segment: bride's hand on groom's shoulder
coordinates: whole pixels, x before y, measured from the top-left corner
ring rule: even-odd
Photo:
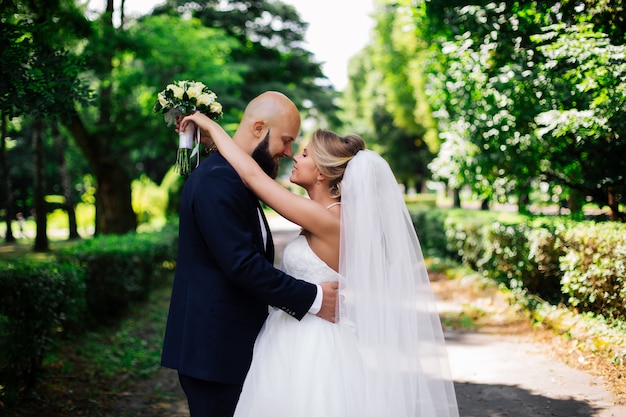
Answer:
[[[338,282],[327,282],[321,284],[323,295],[322,301],[322,305],[320,311],[316,315],[330,322],[336,322],[336,310],[338,287]]]

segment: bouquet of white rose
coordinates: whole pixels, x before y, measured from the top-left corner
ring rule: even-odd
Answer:
[[[217,95],[202,83],[194,81],[178,81],[167,86],[163,91],[158,94],[158,99],[154,106],[154,111],[162,113],[167,124],[171,125],[179,117],[198,111],[206,115],[212,119],[216,119],[222,115],[222,105],[216,101]],[[200,133],[191,122],[185,132],[180,132],[179,143],[175,168],[180,174],[186,176],[190,174],[191,170],[189,161],[193,156],[197,155],[196,167],[199,163],[199,153]]]

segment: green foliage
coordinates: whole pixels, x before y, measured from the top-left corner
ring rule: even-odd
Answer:
[[[175,265],[177,242],[177,225],[168,223],[162,230],[152,233],[135,233],[122,236],[104,236],[72,244],[60,249],[53,260],[40,261],[35,264],[21,259],[7,263],[0,271],[0,401],[13,401],[35,387],[44,357],[67,335],[81,335],[87,330],[114,323],[126,313],[131,305],[147,298],[152,289],[162,284]],[[153,358],[139,358],[130,345],[136,345],[140,340],[128,340],[130,357],[118,359],[129,368],[136,361],[153,363]]]
[[[415,193],[413,194],[405,194],[404,197],[405,203],[410,204],[435,208],[437,205],[437,195],[433,193]]]
[[[110,84],[111,101],[100,103],[110,105],[112,123],[108,122],[95,129],[89,129],[100,136],[101,146],[107,149],[109,154],[125,162],[124,168],[129,171],[131,180],[145,174],[155,182],[159,182],[175,161],[178,147],[178,136],[172,126],[167,126],[163,121],[163,116],[153,112],[157,95],[166,85],[178,80],[196,80],[203,83],[218,95],[225,112],[224,123],[232,123],[238,116],[236,110],[243,107],[236,98],[225,96],[225,92],[233,85],[241,82],[242,66],[232,62],[231,55],[237,44],[222,31],[202,26],[197,19],[185,19],[172,16],[161,15],[147,17],[130,23],[127,31],[119,33],[124,46],[122,50],[107,50],[101,53],[112,54],[113,66],[110,73],[93,81],[103,88]],[[87,126],[100,125],[99,112],[84,111],[81,116]],[[94,39],[92,48],[109,48],[108,44],[97,46],[98,40]]]
[[[617,203],[626,191],[626,141],[622,134],[626,121],[626,45],[611,45],[608,35],[595,31],[589,24],[569,27],[558,25],[545,28],[545,33],[534,37],[544,58],[533,75],[536,93],[542,95],[547,103],[546,110],[536,116],[538,141],[537,148],[542,158],[542,173],[552,181],[572,188],[591,196],[602,205],[609,205],[614,212],[618,212]]]
[[[518,2],[474,3],[432,0],[413,2],[383,2],[378,21],[384,29],[394,13],[412,17],[406,25],[417,38],[409,41],[407,34],[400,41],[393,39],[391,52],[408,43],[432,45],[422,56],[427,98],[443,142],[438,155],[429,166],[435,177],[456,188],[467,185],[482,199],[518,203],[523,212],[533,188],[545,184],[549,187],[563,186],[565,197],[572,194],[590,195],[599,206],[610,205],[613,220],[620,219],[619,203],[624,195],[626,148],[622,133],[626,124],[624,72],[626,68],[623,31],[613,23],[621,17],[619,4],[609,1],[600,3],[564,1],[555,7],[550,3],[536,1]],[[402,63],[395,63],[393,69],[406,67],[411,58],[404,58]]]
[[[498,282],[504,283],[507,287],[515,290],[519,290],[525,287],[525,277],[534,275],[532,265],[526,262],[529,244],[526,236],[529,230],[528,226],[524,224],[504,224],[499,222],[495,222],[488,227],[485,236],[485,251],[479,263],[479,269],[483,271]]]
[[[563,254],[562,246],[559,237],[566,226],[555,222],[544,224],[534,224],[532,228],[527,232],[528,246],[528,263],[533,266],[529,270],[529,275],[524,277],[524,284],[529,290],[531,294],[536,294],[548,302],[555,303],[562,301],[563,297],[561,289],[561,280],[562,274],[560,270],[560,259]]]
[[[321,70],[321,64],[315,61],[312,53],[302,48],[307,25],[292,6],[284,3],[264,0],[229,0],[226,8],[220,0],[211,0],[189,7],[189,2],[181,1],[180,14],[188,13],[200,20],[204,26],[223,30],[240,45],[231,55],[232,62],[242,65],[245,69],[242,82],[232,86],[226,91],[218,92],[221,98],[228,96],[246,102],[263,91],[272,90],[282,91],[293,99],[305,117],[311,115],[324,125],[328,121],[331,125],[337,120],[333,89]],[[244,106],[240,105],[235,107],[242,111]]]
[[[373,64],[373,45],[368,45],[360,52],[351,58],[348,65],[348,82],[342,94],[341,101],[341,110],[339,115],[341,119],[341,124],[345,131],[357,132],[363,137],[370,147],[379,141],[373,116],[384,108],[384,96],[379,93],[378,85],[380,84],[382,76]]]
[[[496,221],[500,216],[496,213],[483,211],[478,212],[471,216],[467,216],[467,212],[463,210],[452,210],[446,218],[445,223],[445,231],[448,248],[448,250],[455,252],[460,258],[464,264],[475,270],[479,270],[479,263],[484,255],[485,248],[486,228],[492,223]]]
[[[533,113],[532,102],[527,102],[533,97],[519,82],[520,74],[529,68],[525,46],[523,21],[511,15],[504,3],[484,6],[468,6],[454,9],[458,14],[458,33],[448,33],[440,45],[443,71],[438,71],[442,68],[433,65],[431,77],[438,89],[430,89],[434,108],[438,108],[437,117],[442,136],[447,141],[442,146],[442,151],[430,167],[439,178],[447,180],[454,186],[470,185],[476,194],[483,198],[506,202],[514,196],[528,192],[528,183],[532,179],[536,160],[529,145],[531,139],[527,126]],[[521,36],[511,47],[508,36]]]
[[[447,239],[445,231],[445,221],[448,213],[441,210],[427,208],[417,205],[409,205],[409,212],[420,242],[421,247],[425,254],[435,256],[439,256],[455,258],[458,256],[456,251],[450,250],[447,243]]]
[[[87,102],[90,97],[89,87],[79,76],[84,67],[82,60],[70,51],[69,46],[75,41],[77,34],[85,31],[88,26],[85,19],[76,8],[73,1],[60,1],[56,3],[54,13],[43,13],[42,9],[48,11],[49,5],[41,1],[22,3],[8,1],[1,7],[0,18],[3,23],[0,32],[1,57],[0,76],[0,113],[14,117],[26,114],[40,118],[65,118],[74,107],[76,102]]]
[[[0,114],[12,116],[27,114],[38,116],[34,120],[14,118],[10,121],[7,132],[10,138],[7,161],[21,162],[7,168],[16,189],[12,193],[15,203],[12,212],[30,212],[33,200],[31,143],[33,121],[42,118],[54,117],[65,124],[61,129],[63,136],[72,136],[75,142],[63,151],[74,182],[67,188],[76,189],[78,180],[88,174],[95,175],[97,216],[96,233],[123,233],[136,228],[135,215],[132,210],[130,184],[144,174],[157,184],[165,177],[175,160],[178,138],[173,128],[169,128],[152,111],[158,90],[175,79],[200,80],[218,94],[225,111],[223,125],[230,131],[238,122],[246,104],[253,96],[268,89],[284,91],[298,104],[304,116],[314,112],[316,119],[336,120],[334,94],[310,52],[302,48],[306,26],[292,6],[267,1],[231,2],[225,8],[223,2],[212,1],[193,6],[184,2],[167,2],[152,15],[132,19],[115,5],[115,10],[87,17],[86,7],[71,0],[23,2],[8,0],[2,3],[0,37]],[[61,194],[58,166],[48,157],[46,169],[47,194]],[[51,131],[43,129],[44,155],[54,155],[51,149]],[[143,204],[140,221],[151,211]],[[170,207],[177,207],[174,195]],[[123,17],[123,22],[116,22],[114,18]]]
[[[503,285],[519,294],[542,299],[550,303],[565,303],[574,309],[621,320],[626,319],[626,227],[619,223],[577,222],[556,217],[537,217],[506,213],[459,210],[428,209],[410,205],[410,213],[424,251],[430,256],[458,259],[466,266]]]
[[[161,118],[151,113],[158,92],[174,80],[199,80],[217,94],[224,112],[221,122],[229,132],[238,124],[245,105],[254,96],[268,89],[283,91],[297,103],[305,116],[313,105],[319,118],[324,113],[335,113],[332,98],[325,87],[315,84],[314,79],[322,76],[319,64],[313,64],[311,54],[299,49],[297,41],[303,36],[299,31],[302,24],[295,13],[263,1],[257,1],[254,5],[243,3],[226,11],[220,9],[215,2],[205,2],[192,9],[182,4],[178,10],[171,2],[155,11],[153,15],[129,22],[127,30],[117,33],[122,49],[114,51],[108,43],[96,45],[103,40],[94,39],[90,55],[98,54],[98,47],[113,55],[114,64],[109,76],[93,82],[111,83],[111,116],[115,123],[108,123],[100,127],[105,138],[117,138],[114,142],[104,140],[103,145],[118,158],[129,162],[125,165],[131,172],[131,178],[144,174],[159,183],[175,161],[178,138],[172,127],[166,127]],[[89,125],[97,125],[99,112],[85,112],[81,115]],[[277,14],[273,18],[276,24],[269,26],[256,20],[268,17],[268,11]]]
[[[563,233],[563,255],[560,260],[560,265],[563,275],[563,292],[569,296],[569,303],[580,310],[601,313],[606,317],[626,319],[626,234],[623,225],[610,223],[584,223]]]
[[[558,270],[559,258],[561,253],[557,244],[554,227],[548,226],[538,227],[529,223],[528,219],[523,218],[518,221],[507,224],[499,222],[495,222],[487,228],[485,239],[485,252],[478,265],[479,269],[483,274],[515,291],[523,293],[528,292],[550,302],[558,302],[562,300],[560,279],[561,275]]]
[[[85,270],[65,263],[48,262],[32,264],[18,263],[7,263],[0,271],[0,398],[13,399],[22,388],[33,389],[45,354],[53,348],[60,335],[74,331],[81,327],[85,314],[84,294],[85,290],[84,284]]]
[[[344,93],[344,113],[342,117],[348,129],[361,134],[371,148],[375,148],[385,156],[400,181],[407,186],[419,188],[430,176],[427,167],[440,145],[428,103],[424,98],[425,79],[421,70],[426,53],[425,46],[419,38],[408,35],[419,26],[413,19],[412,9],[397,1],[376,14],[377,24],[373,33],[373,40],[364,50],[349,62],[349,83]]]
[[[165,219],[169,201],[167,184],[164,182],[160,187],[144,174],[137,180],[133,181],[132,186],[132,199],[133,209],[137,215],[139,225],[149,223],[155,219]],[[176,176],[181,177],[177,173]]]
[[[132,233],[124,235],[110,235],[84,241],[60,251],[58,255],[60,260],[80,266],[86,270],[86,285],[85,294],[88,317],[92,322],[103,323],[118,319],[132,303],[145,299],[153,285],[162,278],[164,269],[171,267],[177,245],[177,235],[172,225],[168,225],[162,233]]]

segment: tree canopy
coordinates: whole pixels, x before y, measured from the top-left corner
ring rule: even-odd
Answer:
[[[341,94],[335,91],[303,41],[308,26],[293,7],[276,0],[189,2],[185,0],[169,0],[148,15],[129,20],[114,0],[106,0],[103,12],[87,15],[87,4],[73,0],[27,1],[4,0],[0,13],[0,110],[3,136],[1,149],[3,204],[7,221],[18,211],[28,211],[46,195],[64,194],[66,200],[96,199],[96,233],[124,233],[136,229],[138,216],[132,205],[132,181],[167,182],[174,205],[181,181],[169,181],[177,144],[174,133],[152,109],[158,92],[174,80],[200,80],[216,92],[225,110],[221,124],[233,131],[248,100],[265,90],[284,91],[316,125],[359,134],[388,159],[400,182],[423,190],[429,179],[442,181],[455,190],[467,188],[480,200],[516,203],[522,211],[537,203],[557,204],[566,199],[573,211],[587,200],[610,208],[613,220],[624,219],[620,209],[626,189],[625,93],[625,35],[621,0],[510,1],[377,0],[372,37],[364,49],[349,61],[349,83]],[[63,154],[63,159],[44,157],[51,152]]]
[[[222,122],[231,130],[238,121],[246,103],[257,94],[268,89],[283,91],[306,113],[313,112],[320,117],[336,118],[335,95],[312,54],[301,46],[306,26],[292,6],[270,1],[242,2],[205,2],[201,6],[185,2],[170,1],[149,15],[129,20],[113,0],[106,0],[104,12],[88,17],[85,3],[68,0],[41,3],[35,0],[30,2],[5,1],[2,10],[2,80],[0,86],[0,110],[7,119],[7,134],[27,144],[32,138],[24,136],[38,116],[46,120],[40,127],[42,146],[52,142],[54,126],[61,124],[60,134],[72,139],[67,150],[79,149],[89,168],[72,174],[73,188],[81,188],[86,174],[92,174],[96,181],[96,233],[123,233],[134,230],[137,224],[136,215],[131,204],[131,181],[145,175],[160,183],[173,166],[177,142],[172,126],[168,127],[159,116],[152,111],[157,92],[173,81],[187,79],[202,81],[215,91],[225,110]],[[29,200],[15,199],[6,203],[15,210],[25,210]],[[4,171],[15,177],[28,177],[31,173],[10,171],[7,166]],[[44,184],[43,194],[54,193],[53,184]],[[23,191],[6,188],[7,194],[15,196]],[[9,155],[18,147],[10,146]]]
[[[352,72],[346,95],[352,109],[364,108],[363,103],[379,103],[390,116],[383,119],[362,112],[359,116],[373,124],[374,137],[397,164],[403,159],[399,154],[420,154],[419,144],[426,143],[434,158],[429,167],[434,179],[442,180],[454,188],[469,187],[476,196],[486,201],[513,202],[526,211],[531,195],[546,189],[556,201],[569,198],[572,205],[586,196],[600,206],[609,206],[614,220],[623,217],[618,207],[626,190],[626,141],[624,137],[624,95],[625,81],[624,26],[621,0],[601,2],[568,0],[547,2],[526,0],[516,1],[378,0],[377,5],[376,28],[369,52],[371,64],[366,79],[376,80],[376,88],[360,90],[364,76]],[[387,135],[385,131],[404,131],[408,134],[397,142],[393,139],[404,135]]]

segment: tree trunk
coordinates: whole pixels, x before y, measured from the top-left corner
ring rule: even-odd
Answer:
[[[121,0],[120,7],[120,27],[123,28],[124,28],[125,22],[125,0]]]
[[[56,123],[53,128],[53,134],[57,155],[57,159],[59,167],[59,171],[63,193],[65,200],[65,207],[68,215],[69,235],[68,239],[71,240],[80,238],[77,229],[76,215],[71,190],[71,181],[64,155],[65,155],[65,146],[63,138],[58,129]]]
[[[70,118],[67,126],[77,144],[89,162],[96,176],[97,183],[96,194],[96,234],[122,234],[136,230],[137,222],[136,216],[132,208],[131,191],[131,180],[125,168],[117,157],[106,152],[103,144],[110,140],[107,134],[107,126],[111,126],[113,111],[112,84],[109,78],[114,67],[113,63],[114,47],[109,46],[100,51],[96,71],[103,81],[100,85],[98,93],[99,103],[99,118],[95,130],[103,133],[93,134],[89,133],[78,114],[74,113]],[[104,33],[114,37],[115,31],[112,20],[114,5],[114,0],[107,0],[105,12],[101,17]]]
[[[461,208],[460,190],[459,188],[455,188],[451,191],[453,191],[453,207],[456,208]]]
[[[13,208],[12,187],[10,175],[6,159],[6,142],[5,142],[7,127],[7,116],[2,113],[0,122],[1,124],[0,131],[1,129],[0,146],[0,164],[2,169],[5,194],[4,198],[6,210],[6,228],[5,243],[11,243],[15,242],[15,238],[12,232]]]
[[[35,149],[35,167],[34,194],[33,198],[36,217],[36,233],[34,251],[39,252],[45,252],[49,251],[49,244],[47,234],[47,210],[45,200],[45,187],[44,160],[43,137],[43,123],[40,119],[36,119],[33,124],[33,142]]]
[[[132,209],[131,196],[131,181],[125,169],[119,164],[118,160],[103,158],[99,163],[97,173],[98,185],[96,191],[96,234],[123,234],[136,229],[137,225],[136,215]]]
[[[583,198],[580,191],[575,189],[571,189],[568,199],[568,206],[570,210],[570,218],[577,220],[583,220],[584,216],[582,205]]]
[[[608,205],[611,211],[610,218],[611,221],[622,221],[622,216],[619,210],[619,201],[615,198],[615,194],[612,186],[608,186],[607,191],[607,199]]]
[[[125,169],[118,159],[102,155],[100,144],[102,139],[98,136],[89,134],[76,112],[71,118],[68,127],[74,139],[94,170],[97,182],[96,193],[96,234],[122,234],[136,230],[137,222],[136,216],[132,208],[131,191],[131,181]]]
[[[530,212],[529,210],[530,198],[529,194],[526,192],[524,192],[519,195],[518,200],[518,212],[522,214],[529,214]]]
[[[526,215],[530,214],[530,207],[529,209],[531,203],[530,199],[530,195],[532,188],[531,179],[526,180],[517,184],[516,188],[517,200],[518,212]]]

